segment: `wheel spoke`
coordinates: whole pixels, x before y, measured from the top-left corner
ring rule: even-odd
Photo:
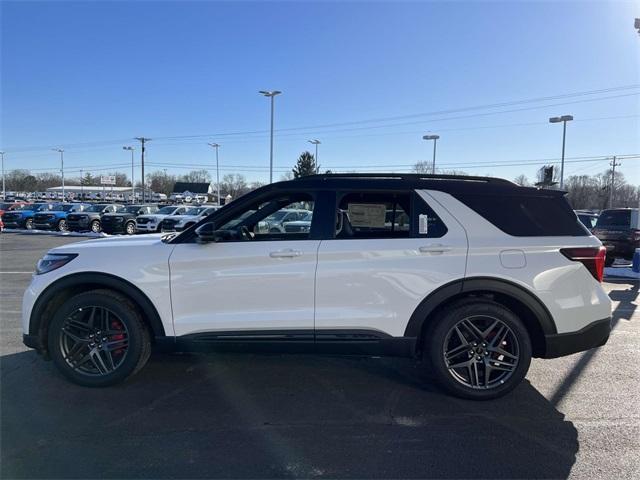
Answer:
[[[103,358],[101,357],[99,349],[94,349],[90,354],[93,362],[96,367],[100,373],[105,373],[105,375],[109,371],[105,363]]]
[[[128,340],[129,339],[125,338],[124,339],[114,340],[115,341],[110,341],[104,344],[106,350],[111,351],[119,349],[126,348],[128,345]]]
[[[71,364],[75,358],[81,351],[86,345],[85,345],[81,343],[76,343],[69,351],[67,355],[63,359]]]
[[[450,360],[455,357],[463,353],[468,351],[469,345],[467,344],[463,344],[450,350],[445,353],[445,359]]]
[[[482,333],[469,319],[465,319],[459,324],[466,328],[468,332],[472,335],[474,339],[478,341],[482,341],[483,339]]]
[[[70,338],[74,341],[80,344],[85,343],[89,343],[90,341],[89,339],[85,339],[77,336],[78,335],[73,334],[64,328],[61,331],[63,335],[64,335]]]
[[[495,320],[489,327],[482,332],[482,336],[483,340],[486,340],[488,336],[493,330],[500,322],[499,320]]]
[[[87,323],[89,327],[93,328],[95,323],[95,315],[96,307],[92,307],[91,310],[90,316]]]

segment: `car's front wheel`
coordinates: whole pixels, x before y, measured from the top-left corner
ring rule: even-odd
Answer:
[[[33,219],[31,218],[27,219],[26,218],[25,225],[25,229],[30,230],[34,228],[33,221]]]
[[[82,386],[97,387],[109,386],[123,381],[145,365],[149,357],[151,349],[149,333],[134,304],[121,294],[108,290],[94,290],[71,297],[57,311],[48,330],[48,348],[50,355],[56,366],[66,378]]]
[[[57,230],[63,232],[68,230],[68,228],[67,223],[65,219],[60,219],[57,225]]]
[[[127,222],[125,226],[125,232],[127,235],[131,235],[135,234],[136,230],[136,226],[134,222]]]
[[[437,381],[444,389],[458,397],[480,400],[497,398],[507,393],[516,387],[526,375],[530,364],[532,353],[531,342],[526,328],[517,316],[502,305],[487,299],[475,299],[459,302],[442,311],[433,327],[429,330],[425,339],[425,348]]]
[[[92,232],[97,233],[101,232],[101,224],[99,220],[93,220],[90,224],[90,229]]]

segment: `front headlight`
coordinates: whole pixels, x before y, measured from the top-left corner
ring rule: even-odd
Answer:
[[[38,275],[50,272],[59,268],[65,265],[75,258],[78,254],[46,254],[43,258],[39,260],[36,266],[36,274]]]

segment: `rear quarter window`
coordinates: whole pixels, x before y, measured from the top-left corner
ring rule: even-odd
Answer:
[[[544,236],[586,236],[590,235],[589,231],[582,225],[564,197],[556,196],[477,194],[456,194],[456,198],[504,232],[513,236],[531,237]]]

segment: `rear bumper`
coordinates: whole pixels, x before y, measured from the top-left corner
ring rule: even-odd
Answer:
[[[608,340],[611,329],[611,317],[591,323],[578,331],[558,334],[545,335],[546,345],[546,351],[543,358],[554,358],[568,355],[604,345]]]

